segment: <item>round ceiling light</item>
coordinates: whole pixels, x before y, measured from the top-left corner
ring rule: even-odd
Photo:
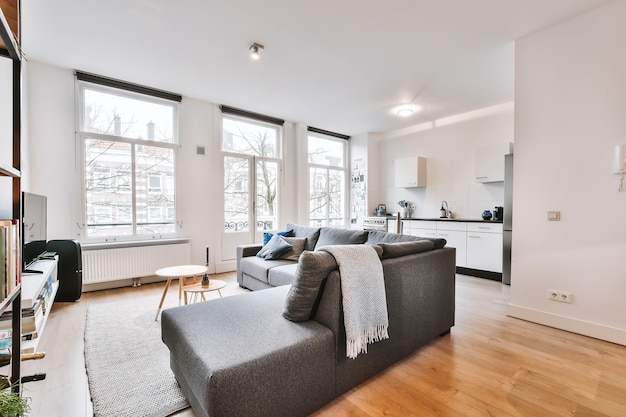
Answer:
[[[409,104],[407,105],[402,105],[397,107],[392,111],[396,114],[401,117],[408,117],[422,110],[422,107],[418,105],[413,104]]]
[[[397,110],[397,114],[402,117],[407,117],[413,114],[414,112],[414,110],[412,108],[408,107],[403,107]]]

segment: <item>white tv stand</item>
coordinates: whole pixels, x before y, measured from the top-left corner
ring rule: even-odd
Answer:
[[[30,308],[40,295],[49,278],[52,284],[52,289],[49,295],[49,302],[42,322],[37,331],[37,337],[30,340],[22,340],[21,345],[21,353],[33,353],[37,352],[37,347],[40,341],[52,307],[59,285],[57,278],[57,271],[58,255],[53,259],[44,259],[36,261],[27,268],[31,270],[41,271],[43,273],[22,273],[22,284],[21,301],[23,309]]]

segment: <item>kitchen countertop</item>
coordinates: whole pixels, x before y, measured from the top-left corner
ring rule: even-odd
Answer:
[[[412,218],[402,218],[401,220],[413,221],[411,220],[419,221],[433,221],[456,222],[462,222],[483,223],[488,223],[501,224],[504,222],[501,220],[490,220],[474,219],[452,218],[416,218],[410,217]]]

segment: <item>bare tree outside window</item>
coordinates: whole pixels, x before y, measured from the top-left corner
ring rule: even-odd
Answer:
[[[224,116],[223,121],[222,149],[225,154],[224,159],[224,226],[226,232],[250,231],[250,221],[257,225],[255,230],[272,230],[277,224],[278,181],[280,168],[279,149],[280,127],[239,118]]]
[[[80,134],[83,139],[84,154],[85,208],[87,238],[108,238],[126,236],[147,236],[158,237],[175,233],[175,168],[174,147],[177,140],[174,133],[175,125],[176,103],[162,103],[150,97],[130,96],[123,91],[87,86],[82,87],[82,121]]]
[[[312,136],[308,136],[309,178],[309,193],[310,197],[309,210],[309,224],[316,227],[325,226],[344,227],[346,223],[346,215],[345,211],[346,203],[346,174],[345,159],[347,142]]]

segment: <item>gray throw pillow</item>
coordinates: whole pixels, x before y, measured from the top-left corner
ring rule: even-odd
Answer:
[[[321,227],[319,238],[317,241],[315,248],[319,248],[323,246],[332,245],[363,244],[367,240],[368,232],[360,230],[340,229],[328,227]]]
[[[309,320],[318,297],[322,283],[330,273],[339,268],[334,258],[330,253],[323,251],[304,251],[300,257],[293,283],[288,293],[283,312],[283,317],[289,320],[297,322]]]
[[[282,239],[292,245],[291,249],[280,256],[280,259],[290,260],[297,261],[304,250],[307,239],[308,238],[288,237],[283,236]]]
[[[292,245],[285,241],[282,237],[277,234],[276,233],[264,247],[258,252],[256,256],[269,260],[279,259],[281,255],[282,255],[291,249]]]
[[[293,231],[293,234],[290,236],[301,237],[307,237],[307,242],[305,246],[305,250],[314,250],[320,233],[320,228],[304,226],[288,223],[286,228]]]
[[[383,250],[382,259],[396,258],[397,257],[429,251],[434,249],[435,245],[433,241],[426,239],[406,242],[388,243],[379,243],[379,245]]]

